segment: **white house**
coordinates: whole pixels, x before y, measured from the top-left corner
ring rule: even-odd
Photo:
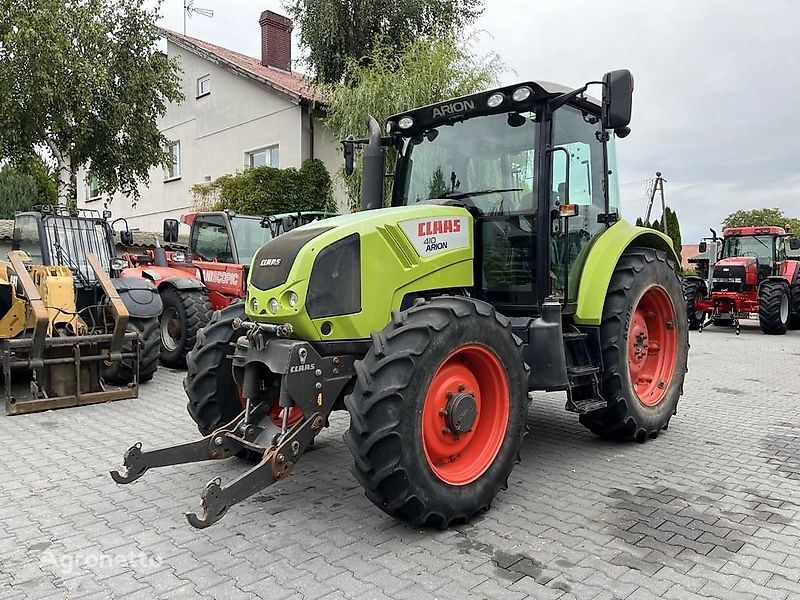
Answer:
[[[247,167],[268,164],[281,168],[298,167],[308,158],[322,159],[333,178],[342,163],[338,142],[320,120],[321,98],[303,75],[291,71],[291,19],[267,10],[261,14],[262,58],[258,59],[168,30],[161,30],[167,42],[167,55],[179,58],[182,69],[182,88],[185,98],[181,103],[170,104],[159,125],[169,142],[174,164],[171,169],[155,168],[150,171],[150,185],[140,187],[141,198],[134,209],[129,199],[118,193],[110,204],[87,179],[84,168],[78,171],[78,203],[79,207],[102,210],[107,206],[114,218],[125,217],[132,228],[148,231],[160,231],[164,217],[177,217],[194,206],[191,186]],[[342,209],[347,205],[344,193],[337,189],[337,201]]]

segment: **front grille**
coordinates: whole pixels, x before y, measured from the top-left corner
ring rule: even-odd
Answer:
[[[742,266],[715,266],[713,272],[712,289],[716,291],[740,291],[744,289],[745,283],[745,268]]]
[[[332,244],[320,252],[315,261],[311,275],[306,303],[307,312],[311,318],[317,318],[355,313],[361,310],[360,238],[358,234],[352,234]]]

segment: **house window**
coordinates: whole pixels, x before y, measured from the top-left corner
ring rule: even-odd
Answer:
[[[211,92],[211,80],[210,75],[206,75],[197,79],[197,98],[207,95]]]
[[[168,157],[168,163],[164,171],[164,177],[165,181],[168,181],[180,178],[181,174],[180,161],[180,142],[178,141],[168,143],[167,147]]]
[[[100,199],[99,182],[96,176],[92,175],[89,175],[86,184],[86,201],[94,201]]]
[[[273,145],[275,146],[266,147],[250,151],[246,153],[246,167],[256,167],[268,165],[277,168],[279,167],[279,145]]]

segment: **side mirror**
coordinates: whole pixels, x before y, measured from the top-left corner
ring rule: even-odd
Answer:
[[[134,242],[133,233],[128,229],[120,231],[120,242],[122,246],[132,246]]]
[[[345,174],[348,176],[352,175],[354,168],[354,146],[353,137],[352,135],[342,142],[345,166]]]
[[[627,127],[631,120],[632,102],[632,96],[634,85],[633,77],[629,71],[624,69],[607,72],[603,78],[603,98],[601,118],[605,129],[615,130]]]
[[[701,254],[706,252],[708,248],[707,242],[703,241],[704,242],[700,242],[698,246],[698,250]]]
[[[178,220],[174,219],[165,219],[163,225],[163,238],[166,243],[174,243],[178,241],[179,224]]]
[[[796,237],[792,237],[789,241],[789,246],[791,250],[800,250],[800,238]]]

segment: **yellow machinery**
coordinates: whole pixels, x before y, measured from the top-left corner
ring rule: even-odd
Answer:
[[[2,357],[2,375],[7,414],[19,414],[134,397],[138,396],[139,343],[136,332],[126,332],[129,313],[117,290],[95,254],[87,253],[86,258],[102,289],[104,298],[101,310],[84,314],[91,324],[87,324],[77,306],[73,272],[69,267],[57,265],[50,266],[30,264],[30,257],[23,251],[11,251],[6,262],[0,262],[0,353]],[[136,365],[132,380],[121,386],[106,387],[102,377],[102,368],[123,361]]]

